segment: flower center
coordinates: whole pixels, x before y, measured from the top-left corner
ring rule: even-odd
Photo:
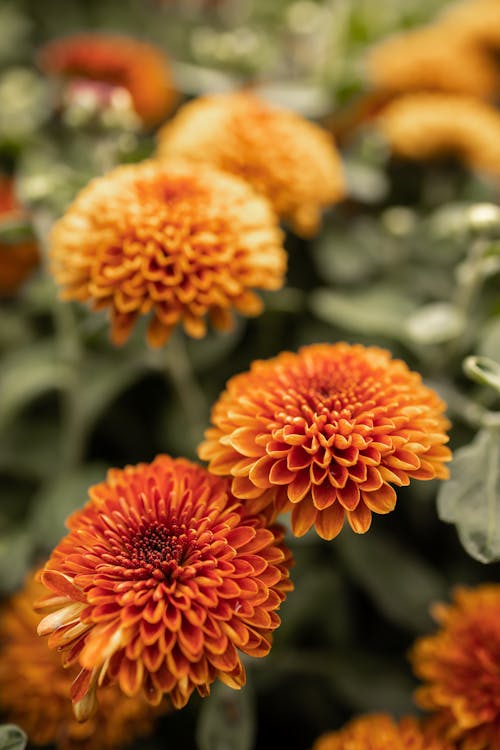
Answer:
[[[122,556],[121,564],[126,561],[126,566],[137,571],[144,571],[158,578],[170,578],[173,572],[185,563],[190,553],[195,547],[195,532],[184,525],[180,525],[173,523],[168,526],[160,523],[140,529],[131,538],[123,539],[123,544],[126,554]]]

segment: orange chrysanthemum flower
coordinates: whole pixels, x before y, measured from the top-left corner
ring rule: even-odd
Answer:
[[[141,697],[128,698],[115,686],[102,689],[100,707],[90,721],[84,725],[76,721],[72,709],[70,697],[71,682],[76,675],[74,668],[64,670],[59,655],[49,649],[44,641],[37,636],[36,630],[40,617],[33,611],[33,603],[46,589],[31,578],[23,591],[16,595],[5,607],[0,619],[0,708],[8,720],[18,724],[28,735],[31,743],[38,745],[55,744],[58,750],[94,750],[98,746],[100,750],[109,750],[126,745],[137,737],[147,734],[152,730],[155,717],[168,708],[167,704],[154,708]]]
[[[425,160],[440,157],[453,156],[463,161],[469,168],[498,176],[500,172],[500,112],[480,100],[469,97],[432,93],[421,93],[406,96],[396,99],[385,108],[377,121],[378,126],[396,154],[405,158],[415,160]]]
[[[446,729],[449,738],[457,742],[460,750],[500,750],[500,584],[490,584],[471,589],[460,588],[455,592],[453,605],[437,605],[432,612],[442,628],[434,635],[417,639],[410,655],[415,674],[426,682],[416,693],[417,702],[423,708],[436,712],[435,723]]]
[[[209,461],[209,471],[219,475],[232,475],[232,490],[236,497],[245,498],[252,512],[268,507],[272,514],[293,508],[291,520],[294,534],[301,537],[314,524],[320,537],[331,539],[341,531],[345,514],[354,532],[363,533],[370,527],[372,513],[387,513],[395,507],[396,495],[393,486],[407,485],[411,479],[447,478],[448,474],[443,464],[451,456],[446,444],[448,421],[443,417],[444,403],[401,360],[392,360],[388,352],[377,348],[339,343],[307,346],[295,353],[285,352],[270,360],[253,362],[250,372],[234,376],[212,411],[213,428],[208,430],[199,450],[200,457]]]
[[[20,286],[31,274],[38,265],[40,260],[37,244],[31,239],[23,239],[19,241],[4,240],[0,239],[0,296],[7,296],[15,293]],[[0,177],[0,231],[3,224],[23,219],[23,211],[16,198],[12,179]]]
[[[180,157],[192,159],[198,162],[209,162],[224,170],[244,178],[260,193],[268,198],[279,216],[289,221],[300,235],[314,234],[318,229],[322,209],[342,199],[345,190],[340,159],[329,134],[318,126],[291,112],[273,107],[250,93],[238,92],[230,94],[206,96],[186,104],[172,120],[160,131],[158,154],[160,158]]]
[[[315,743],[312,750],[452,750],[453,746],[445,740],[432,735],[424,731],[418,721],[411,717],[405,717],[397,724],[390,716],[383,714],[375,714],[360,717],[353,720],[340,730],[323,735]]]
[[[209,475],[206,470],[186,460],[160,456],[152,463],[109,472],[107,481],[90,488],[90,502],[69,520],[70,533],[61,541],[40,576],[43,583],[53,593],[41,606],[53,610],[40,622],[39,634],[50,634],[49,645],[62,651],[64,665],[79,663],[82,668],[71,689],[76,715],[83,719],[92,712],[98,684],[116,683],[130,697],[142,690],[148,701],[156,705],[166,693],[176,708],[184,707],[195,687],[203,697],[209,693],[211,683],[217,678],[236,689],[245,683],[245,671],[237,650],[256,658],[268,654],[273,631],[281,623],[276,611],[289,588],[290,553],[282,544],[283,530],[277,526],[266,528],[263,517],[244,515],[242,505],[231,496],[227,482]]]
[[[243,181],[208,166],[144,162],[136,165],[121,166],[102,177],[94,179],[78,196],[63,218],[56,223],[51,236],[53,269],[56,280],[63,286],[63,299],[90,300],[94,309],[111,308],[113,341],[119,345],[126,340],[138,316],[153,311],[147,337],[151,345],[160,346],[167,340],[176,324],[181,320],[188,335],[201,338],[206,332],[206,313],[217,328],[226,329],[232,326],[231,307],[249,316],[261,313],[262,303],[250,288],[277,289],[282,285],[286,266],[286,255],[281,245],[282,237],[271,207]]]
[[[131,98],[134,110],[143,122],[148,124],[157,122],[173,108],[177,99],[168,60],[162,51],[150,44],[141,42],[131,37],[117,35],[94,33],[81,33],[52,41],[45,45],[40,52],[40,66],[46,73],[59,75],[71,79],[79,79],[97,81],[127,91]]]
[[[500,48],[500,3],[496,0],[466,0],[445,8],[438,20],[438,26],[443,34],[451,34],[464,40],[470,45],[474,44],[481,48],[495,52]]]
[[[414,91],[438,91],[490,98],[498,92],[500,85],[500,73],[494,62],[484,50],[464,38],[462,34],[454,34],[453,30],[446,32],[437,24],[392,37],[384,41],[372,50],[367,60],[368,76],[374,86],[385,91],[398,94]]]

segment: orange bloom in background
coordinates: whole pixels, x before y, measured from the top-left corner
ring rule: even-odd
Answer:
[[[461,160],[470,168],[496,176],[500,175],[500,113],[486,103],[475,98],[433,93],[418,93],[397,98],[383,110],[376,123],[382,133],[388,141],[394,153],[405,158],[415,160],[424,160],[452,156]]]
[[[41,49],[39,57],[40,66],[45,73],[60,76],[69,80],[75,79],[100,82],[129,93],[132,100],[133,108],[141,120],[147,124],[158,122],[174,107],[178,98],[173,81],[169,61],[162,50],[148,43],[141,42],[132,37],[111,34],[93,33],[80,33],[49,42]]]
[[[283,283],[287,260],[276,218],[267,202],[242,181],[208,166],[177,163],[145,162],[119,167],[102,177],[92,180],[54,227],[51,237],[53,275],[63,288],[62,297],[67,300],[91,301],[93,309],[110,308],[113,340],[118,345],[126,341],[138,316],[152,312],[148,335],[151,346],[163,345],[180,321],[187,333],[197,338],[206,335],[206,314],[217,329],[226,329],[232,326],[232,309],[250,317],[262,312],[262,302],[251,288],[278,289]]]
[[[16,723],[28,734],[30,742],[36,745],[55,744],[58,750],[107,750],[124,746],[138,737],[152,732],[155,717],[167,709],[166,702],[155,709],[140,697],[128,698],[115,686],[102,689],[99,709],[85,725],[77,722],[73,714],[70,697],[70,686],[77,672],[72,668],[66,670],[62,667],[59,655],[49,649],[45,641],[38,637],[36,630],[40,617],[33,611],[33,602],[46,591],[41,584],[31,578],[23,591],[14,596],[5,606],[0,618],[1,655],[0,660],[0,708],[7,720]]]
[[[24,211],[17,200],[15,193],[13,180],[5,177],[0,177],[0,297],[5,297],[14,294],[25,280],[29,277],[40,262],[39,252],[36,242],[32,239],[11,240],[2,238],[1,234],[5,227],[13,222],[22,222],[25,217]]]
[[[426,732],[421,726],[417,720],[411,717],[405,717],[398,723],[386,714],[374,714],[356,718],[344,726],[341,730],[323,735],[314,744],[312,750],[453,750],[453,746],[445,740]]]
[[[465,2],[456,3],[444,8],[443,13],[439,16],[438,24],[443,34],[451,34],[479,47],[491,52],[499,51],[500,45],[500,3],[496,0],[465,0]]]
[[[370,526],[372,513],[387,513],[394,509],[397,497],[393,486],[408,485],[411,479],[447,478],[448,472],[443,463],[450,459],[446,431],[449,425],[443,414],[445,405],[432,390],[422,384],[420,375],[410,371],[404,362],[391,359],[389,352],[378,348],[338,343],[313,345],[301,348],[298,353],[285,352],[270,360],[253,362],[249,372],[232,377],[212,411],[213,428],[209,429],[199,449],[200,458],[209,461],[209,470],[214,474],[231,476],[234,496],[244,499],[250,512],[268,508],[273,516],[283,510],[293,509],[291,519],[293,533],[300,537],[313,526],[323,539],[332,539],[341,531],[345,515],[356,533],[365,533]]]
[[[308,236],[318,232],[322,209],[342,199],[346,193],[340,158],[331,137],[325,130],[294,113],[274,107],[249,92],[204,96],[183,106],[173,119],[159,131],[158,155],[159,159],[179,156],[201,162],[209,162],[226,171],[244,178],[260,193],[267,197],[280,217],[290,222],[297,234]]]
[[[257,658],[266,655],[271,647],[272,631],[281,623],[276,611],[291,586],[289,579],[291,555],[282,543],[284,530],[277,526],[267,528],[263,516],[244,515],[242,506],[230,495],[228,482],[209,475],[205,469],[186,460],[160,456],[151,463],[108,472],[107,480],[89,489],[90,503],[69,519],[70,532],[57,546],[40,577],[52,594],[39,606],[52,611],[41,621],[38,633],[49,636],[49,646],[62,652],[65,666],[80,664],[81,671],[73,683],[72,694],[76,715],[83,720],[94,711],[97,688],[99,684],[117,683],[126,695],[133,696],[142,691],[150,703],[157,704],[165,693],[177,709],[185,705],[194,689],[206,697],[215,678],[236,689],[245,684],[245,672],[238,651]]]
[[[375,87],[396,95],[414,91],[441,91],[487,98],[494,97],[500,88],[500,72],[498,67],[486,52],[452,29],[441,28],[439,24],[435,24],[391,37],[373,48],[367,59],[367,70],[368,78]]]
[[[453,603],[449,605],[440,604],[434,607],[433,614],[441,627],[436,634],[418,639],[413,647],[410,656],[415,674],[425,683],[416,693],[416,700],[421,707],[436,713],[431,722],[445,730],[451,740],[456,741],[460,750],[500,750],[500,584],[488,584],[472,589],[460,588],[455,591]]]

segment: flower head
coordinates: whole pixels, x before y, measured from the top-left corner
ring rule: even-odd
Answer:
[[[40,66],[46,73],[59,75],[70,80],[76,79],[99,82],[124,91],[130,95],[135,112],[147,124],[157,122],[171,110],[177,100],[168,60],[162,51],[150,44],[141,42],[131,37],[117,35],[94,33],[81,33],[52,41],[45,45],[40,52]]]
[[[294,113],[273,107],[250,93],[239,92],[230,94],[206,96],[186,104],[160,132],[158,154],[161,159],[176,156],[209,163],[245,179],[260,193],[268,198],[279,216],[289,221],[299,234],[310,235],[317,231],[322,209],[341,199],[344,194],[344,184],[339,157],[329,134],[316,125]]]
[[[451,155],[462,160],[469,168],[495,175],[500,175],[500,114],[492,107],[478,99],[470,97],[433,93],[418,93],[397,98],[383,110],[377,121],[378,126],[395,153],[402,157],[414,160],[424,160]]]
[[[232,476],[232,491],[238,498],[245,498],[250,510],[268,508],[272,513],[293,508],[291,520],[294,534],[301,536],[314,524],[321,538],[331,539],[341,531],[345,514],[354,532],[363,533],[370,527],[372,513],[387,513],[395,507],[396,495],[393,485],[407,485],[411,479],[445,478],[448,472],[442,463],[449,460],[443,402],[401,360],[392,360],[388,352],[379,348],[339,343],[307,346],[295,353],[285,352],[270,360],[254,362],[249,372],[232,377],[212,412],[213,428],[208,430],[199,450],[200,457],[208,461],[211,473]]]
[[[16,292],[19,287],[31,274],[40,262],[40,258],[36,242],[30,238],[16,240],[12,239],[4,239],[0,238],[0,296],[7,296]],[[3,225],[15,221],[23,221],[24,213],[16,197],[12,179],[0,177],[0,232],[3,228]]]
[[[436,634],[418,639],[415,644],[410,655],[415,673],[425,683],[416,693],[417,702],[423,708],[436,712],[436,723],[445,727],[450,738],[459,743],[460,750],[500,750],[500,584],[490,584],[471,589],[460,588],[456,590],[452,605],[436,605],[433,614],[441,626]]]
[[[97,684],[118,683],[124,694],[132,696],[142,691],[150,703],[157,704],[165,693],[177,709],[185,705],[194,689],[205,697],[216,677],[235,689],[245,684],[245,672],[237,650],[251,656],[262,657],[270,650],[272,631],[279,626],[278,607],[291,586],[289,579],[290,553],[282,544],[283,530],[278,527],[266,528],[263,517],[244,515],[242,506],[230,495],[228,484],[186,460],[160,456],[152,463],[110,471],[106,481],[91,488],[89,504],[69,519],[70,532],[58,545],[40,577],[52,594],[40,606],[52,610],[40,623],[39,634],[50,634],[49,645],[62,651],[64,665],[80,664],[81,670],[71,689],[77,715],[84,719],[95,706]]]
[[[403,718],[400,722],[396,722],[386,714],[374,714],[356,718],[344,726],[341,730],[323,735],[315,743],[312,750],[452,750],[452,745],[446,741],[431,735],[422,728],[416,719],[409,717]]]
[[[242,181],[208,166],[144,162],[137,165],[122,166],[89,183],[51,232],[54,277],[63,286],[63,299],[91,300],[94,309],[111,308],[113,341],[118,344],[126,340],[138,316],[153,311],[147,337],[153,346],[163,345],[178,322],[182,321],[187,334],[201,338],[206,332],[205,314],[218,329],[232,327],[231,307],[246,315],[257,315],[261,310],[261,301],[250,288],[277,289],[282,285],[286,264],[286,255],[281,245],[282,236],[271,208]]]
[[[95,750],[97,737],[99,750],[106,750],[123,746],[137,737],[147,734],[152,730],[154,719],[158,714],[167,709],[167,704],[154,708],[141,697],[128,698],[115,686],[102,689],[99,709],[84,726],[76,721],[71,705],[70,694],[71,683],[77,673],[74,668],[63,669],[59,655],[48,648],[46,642],[38,637],[36,631],[40,618],[33,610],[33,602],[43,594],[44,586],[30,578],[25,588],[7,603],[0,618],[0,636],[2,644],[0,663],[0,708],[7,718],[25,730],[34,745],[55,744],[58,750]]]
[[[437,91],[476,96],[487,98],[494,97],[500,86],[500,74],[493,61],[486,52],[476,45],[471,43],[461,34],[455,34],[452,29],[447,31],[436,24],[392,37],[384,41],[373,49],[367,60],[368,75],[373,85],[382,90],[396,94],[400,94],[415,91]]]
[[[466,0],[445,7],[438,20],[438,25],[442,33],[448,35],[452,33],[454,37],[462,39],[470,45],[475,45],[479,48],[492,52],[498,51],[500,47],[500,3],[496,0]]]

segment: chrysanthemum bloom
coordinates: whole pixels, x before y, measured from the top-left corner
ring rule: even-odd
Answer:
[[[295,353],[285,352],[270,360],[254,362],[249,372],[232,377],[212,412],[213,428],[208,430],[199,450],[200,457],[208,461],[211,473],[232,476],[232,490],[236,497],[244,498],[252,512],[266,507],[272,516],[282,510],[293,508],[291,519],[294,534],[301,537],[314,524],[320,537],[331,539],[340,532],[346,514],[353,531],[365,533],[370,526],[372,513],[389,513],[397,501],[393,486],[407,485],[411,479],[447,478],[448,472],[442,463],[450,459],[445,432],[449,424],[443,415],[445,405],[434,392],[422,384],[420,375],[410,371],[403,361],[391,359],[389,352],[378,348],[338,343],[306,346]]]
[[[31,274],[38,265],[40,260],[37,244],[33,239],[8,240],[0,238],[0,296],[7,296],[15,293],[20,286]],[[0,177],[0,233],[6,224],[23,220],[23,211],[16,198],[12,179]]]
[[[384,109],[376,123],[396,155],[413,160],[427,160],[451,156],[462,161],[471,169],[495,176],[500,175],[500,112],[476,98],[434,93],[421,93],[406,96],[396,99]]]
[[[296,232],[306,236],[317,232],[323,208],[341,200],[345,191],[340,159],[329,134],[318,126],[292,112],[273,107],[250,93],[238,92],[230,94],[206,96],[186,104],[160,132],[158,154],[161,159],[178,156],[212,164],[249,181],[255,189],[269,199],[278,215],[291,223]]]
[[[124,746],[139,736],[147,734],[152,730],[155,717],[167,709],[167,702],[156,708],[151,706],[140,696],[131,698],[124,695],[117,686],[102,688],[100,695],[100,707],[89,722],[83,725],[75,720],[70,695],[71,684],[77,673],[74,668],[63,669],[59,655],[49,649],[46,642],[37,635],[36,631],[40,616],[33,611],[33,602],[46,592],[43,586],[31,579],[24,590],[7,603],[0,618],[0,709],[7,719],[19,725],[28,735],[31,743],[38,745],[55,744],[58,750],[105,750]]]
[[[400,722],[396,722],[386,714],[374,714],[360,717],[353,720],[338,731],[326,734],[319,738],[315,743],[312,750],[453,750],[453,746],[446,741],[431,735],[424,731],[416,719],[409,717],[403,718]]]
[[[97,81],[128,92],[132,100],[134,110],[142,121],[148,124],[157,122],[171,110],[177,101],[177,96],[173,82],[169,62],[163,51],[150,44],[141,42],[131,37],[118,35],[95,33],[80,33],[52,41],[42,48],[39,58],[42,70],[46,73],[60,76],[69,79],[80,79]]]
[[[69,520],[70,533],[58,545],[40,577],[52,594],[41,606],[53,610],[40,623],[39,634],[50,634],[49,645],[62,651],[64,665],[79,663],[82,668],[71,689],[76,715],[84,719],[94,709],[97,684],[117,683],[127,696],[143,692],[149,702],[157,704],[166,693],[176,708],[184,706],[195,688],[205,697],[216,677],[235,689],[245,683],[245,673],[238,650],[250,656],[263,657],[270,650],[272,631],[281,623],[276,611],[289,588],[290,553],[282,544],[283,530],[276,526],[267,528],[263,517],[244,515],[242,505],[230,494],[228,483],[207,473],[205,469],[186,460],[160,456],[154,462],[110,471],[106,481],[90,489],[90,502]]]
[[[498,92],[500,84],[500,73],[490,56],[476,45],[468,42],[461,34],[443,31],[437,24],[389,38],[373,49],[367,59],[367,73],[372,84],[379,89],[397,94],[413,91],[442,91],[488,98],[492,97]]]
[[[286,266],[286,256],[276,218],[267,202],[242,181],[208,166],[151,162],[118,167],[103,177],[94,179],[77,197],[64,216],[56,224],[51,235],[53,270],[56,280],[63,286],[62,298],[91,302],[94,309],[111,308],[112,338],[118,345],[126,340],[138,316],[152,311],[147,338],[152,346],[161,346],[178,322],[182,322],[187,333],[195,337],[205,336],[207,312],[215,328],[226,329],[232,326],[231,307],[249,316],[261,313],[262,303],[251,288],[276,289],[282,285]]]
[[[469,44],[474,44],[492,52],[500,50],[500,3],[496,0],[465,0],[445,7],[443,12],[438,21],[438,25],[443,34],[451,34],[456,38],[460,38]]]
[[[436,723],[446,727],[449,738],[457,742],[461,750],[500,750],[500,584],[490,584],[471,589],[460,588],[455,592],[453,605],[436,605],[433,614],[442,627],[436,634],[418,639],[410,654],[415,674],[426,683],[415,693],[418,704],[423,708],[436,712]]]

